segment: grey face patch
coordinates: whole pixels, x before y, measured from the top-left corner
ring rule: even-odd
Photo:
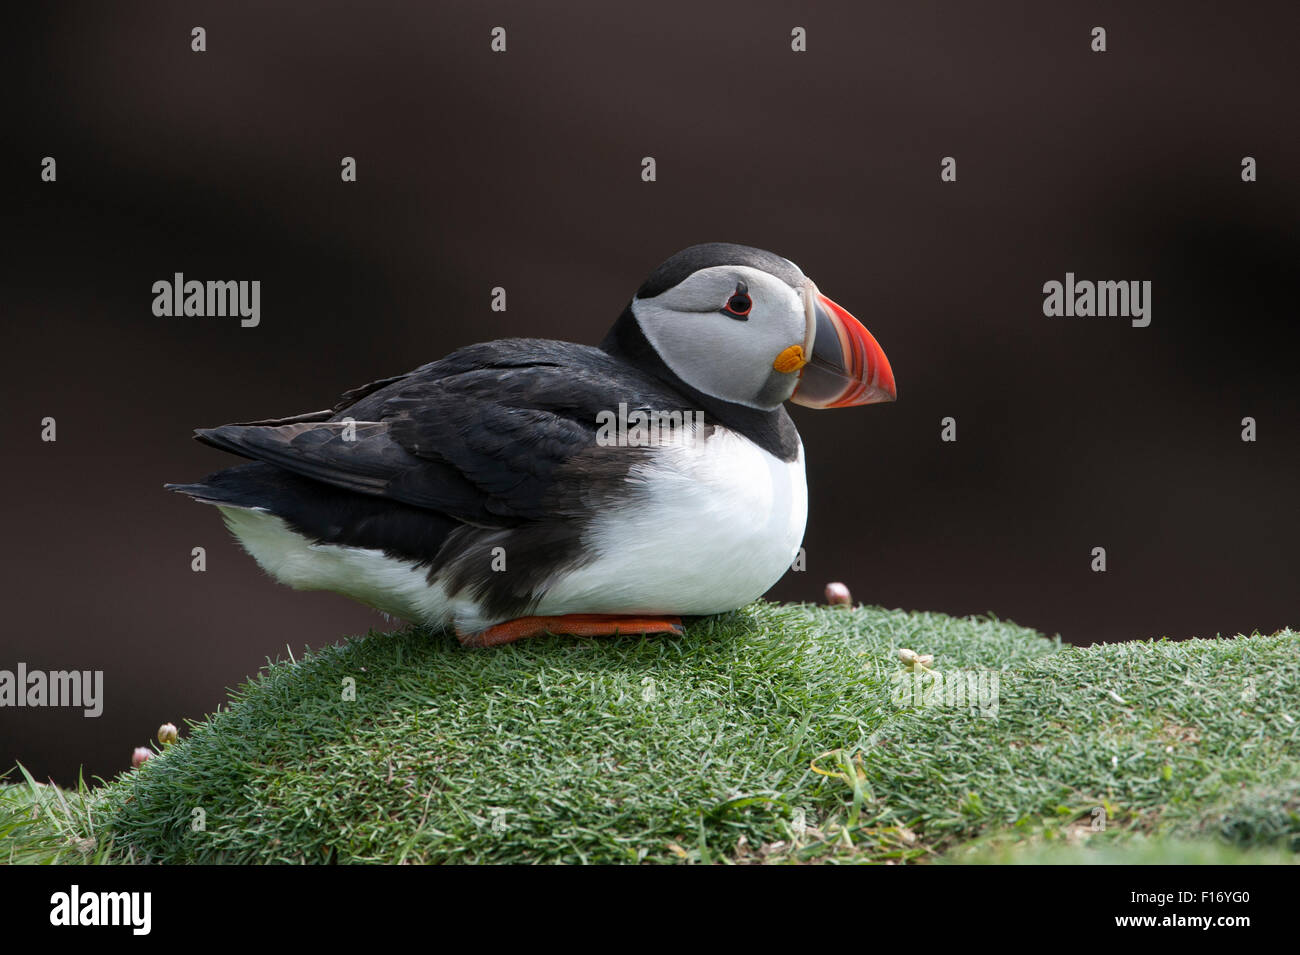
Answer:
[[[797,373],[776,373],[772,363],[787,347],[805,344],[807,327],[802,274],[798,289],[771,273],[747,265],[718,265],[697,270],[672,287],[652,297],[634,299],[630,307],[644,335],[668,367],[685,382],[704,394],[753,408],[771,410],[789,398],[797,383]],[[724,307],[742,282],[753,305],[744,322],[725,313]]]

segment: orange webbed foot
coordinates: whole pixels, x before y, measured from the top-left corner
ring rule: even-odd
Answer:
[[[683,633],[682,618],[675,616],[652,616],[609,614],[569,614],[558,616],[537,616],[523,617],[497,624],[477,633],[468,633],[457,630],[457,636],[463,646],[482,648],[512,643],[522,639],[549,634],[559,634],[579,636],[607,636],[627,634]]]

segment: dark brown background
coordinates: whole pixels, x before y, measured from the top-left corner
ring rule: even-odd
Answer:
[[[195,479],[229,460],[188,440],[190,428],[325,407],[344,389],[487,338],[529,334],[595,343],[654,264],[686,244],[719,239],[764,246],[791,258],[871,328],[890,355],[901,390],[897,405],[795,415],[807,448],[811,499],[807,573],[787,575],[772,596],[817,600],[827,579],[845,580],[861,602],[962,614],[989,611],[1076,642],[1271,630],[1300,623],[1294,362],[1300,192],[1295,5],[1170,4],[1165,14],[1131,4],[911,4],[657,3],[649,4],[312,4],[58,4],[7,24],[5,223],[5,549],[2,667],[105,669],[106,713],[95,721],[71,711],[0,710],[0,770],[19,758],[37,775],[114,774],[161,721],[200,717],[267,658],[381,625],[378,617],[336,595],[296,593],[270,582],[228,537],[214,511],[162,491],[163,482]],[[155,319],[150,285],[178,270],[193,278],[262,280],[262,326],[246,331],[233,319]],[[1041,285],[1070,271],[1091,279],[1151,279],[1154,323],[1043,318]],[[791,26],[808,27],[809,52],[789,52]],[[959,443],[938,441],[942,416],[959,419]],[[1091,26],[1109,29],[1109,53],[1089,51]],[[1241,156],[1259,159],[1259,183],[1240,182]],[[1090,548],[1107,547],[1109,573],[1089,572]],[[358,158],[359,183],[339,182],[342,156]],[[493,25],[508,27],[508,53],[488,51]],[[37,440],[44,415],[58,418],[58,444]],[[959,182],[939,182],[939,159],[957,157]],[[57,157],[58,183],[38,181],[42,156]],[[1258,443],[1238,440],[1243,415],[1259,420]],[[193,25],[207,27],[208,53],[189,51]],[[640,181],[640,157],[658,159],[658,183]],[[489,311],[494,285],[508,288],[509,312]],[[193,546],[208,548],[208,572],[189,571]]]

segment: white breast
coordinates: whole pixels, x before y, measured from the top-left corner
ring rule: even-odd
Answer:
[[[575,572],[554,582],[535,613],[547,615],[582,612],[609,613],[709,614],[733,610],[763,595],[790,568],[803,538],[807,515],[807,495],[802,444],[794,462],[783,462],[737,434],[718,427],[707,440],[682,442],[660,450],[650,462],[632,469],[626,504],[597,517],[586,539],[596,558]]]

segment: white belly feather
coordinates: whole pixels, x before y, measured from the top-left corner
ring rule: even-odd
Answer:
[[[626,505],[595,514],[584,543],[593,553],[592,561],[551,581],[533,614],[550,616],[574,613],[712,614],[732,610],[761,596],[789,569],[803,537],[808,509],[802,445],[794,462],[784,463],[733,432],[717,428],[708,440],[661,448],[650,461],[631,470]],[[371,549],[315,543],[292,530],[278,517],[260,509],[219,506],[230,529],[266,572],[296,589],[337,591],[390,614],[438,626],[451,624],[470,632],[501,621],[482,616],[474,602],[464,597],[449,598],[439,582],[428,583],[426,569]]]
[[[581,612],[707,614],[729,611],[760,597],[790,568],[803,537],[807,514],[807,496],[802,445],[795,461],[784,463],[733,432],[717,429],[708,441],[665,448],[629,474],[629,507],[597,515],[587,542],[600,555],[593,563],[552,585],[537,612],[544,615]]]

